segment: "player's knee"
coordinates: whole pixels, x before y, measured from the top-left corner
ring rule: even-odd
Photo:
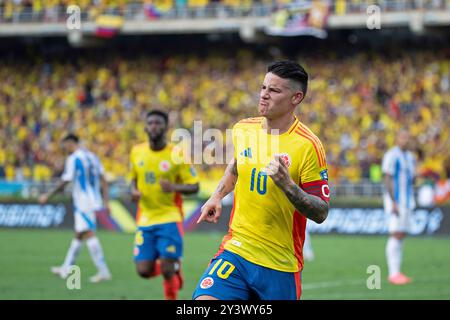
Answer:
[[[136,269],[138,275],[143,278],[147,279],[151,277],[152,275],[152,268],[147,267],[143,267],[138,265]]]
[[[166,279],[170,279],[175,273],[175,262],[163,261],[161,264],[161,272],[164,278]]]
[[[143,278],[147,279],[151,277],[151,272],[150,272],[146,270],[137,270],[138,275],[142,278]]]

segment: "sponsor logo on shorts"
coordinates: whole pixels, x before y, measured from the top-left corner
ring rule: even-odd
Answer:
[[[200,286],[201,289],[206,289],[210,288],[214,285],[214,281],[213,278],[209,277],[205,278],[204,278],[201,283]]]

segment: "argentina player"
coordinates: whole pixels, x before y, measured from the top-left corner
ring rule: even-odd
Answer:
[[[91,152],[81,147],[79,143],[79,138],[73,134],[69,134],[62,140],[62,147],[69,155],[66,160],[64,171],[56,187],[39,198],[40,204],[45,204],[53,195],[62,190],[68,182],[73,182],[73,189],[72,193],[74,209],[75,237],[72,241],[63,263],[61,266],[52,267],[50,271],[66,279],[69,267],[74,264],[85,240],[92,259],[99,272],[90,278],[90,282],[94,283],[111,279],[111,275],[104,258],[103,250],[99,241],[95,234],[96,226],[96,212],[108,205],[108,185],[104,175],[104,170],[102,165],[98,158]]]

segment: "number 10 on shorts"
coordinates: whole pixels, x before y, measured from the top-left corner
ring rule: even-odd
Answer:
[[[217,275],[219,278],[226,279],[228,278],[235,268],[235,266],[231,263],[227,261],[223,261],[223,259],[219,259],[213,266],[209,273],[208,274],[212,276],[217,269]]]

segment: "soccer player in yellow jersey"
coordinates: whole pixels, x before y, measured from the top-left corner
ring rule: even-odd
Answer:
[[[149,142],[140,144],[133,147],[130,157],[132,178],[132,198],[138,202],[137,221],[138,229],[135,239],[134,257],[138,274],[144,278],[154,277],[162,273],[164,280],[164,292],[166,300],[175,300],[183,282],[179,263],[182,256],[183,245],[182,238],[183,232],[182,227],[181,194],[192,194],[198,192],[199,186],[197,174],[192,166],[184,163],[180,164],[173,155],[174,146],[166,142],[166,135],[168,127],[168,116],[165,112],[154,110],[147,113],[145,129]]]
[[[209,300],[214,299],[229,300],[246,299],[282,300],[299,299],[301,294],[301,273],[303,266],[302,250],[307,218],[321,224],[328,216],[329,189],[325,153],[320,141],[294,114],[295,109],[304,99],[307,89],[308,74],[300,65],[291,61],[279,61],[270,65],[264,79],[260,93],[259,112],[262,117],[245,119],[237,123],[233,129],[234,158],[228,166],[215,192],[202,208],[198,222],[204,221],[216,223],[221,215],[221,199],[234,189],[234,203],[230,219],[228,234],[225,236],[218,252],[212,260],[193,293],[193,299]]]

